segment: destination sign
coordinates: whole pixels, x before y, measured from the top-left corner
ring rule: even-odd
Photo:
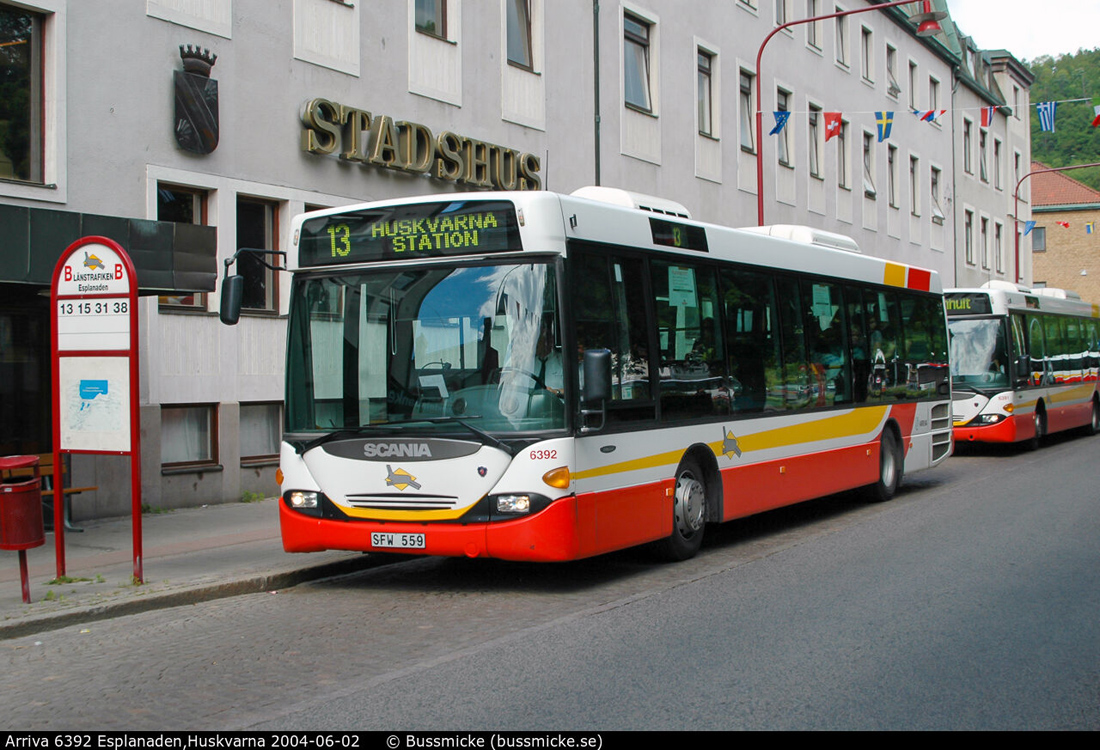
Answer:
[[[683,224],[662,219],[650,218],[651,233],[654,244],[685,250],[692,250],[704,252],[709,251],[705,230],[701,227]]]
[[[992,313],[992,308],[989,296],[985,294],[952,293],[945,295],[944,302],[947,315],[951,316],[974,315],[987,315]]]
[[[511,202],[474,200],[401,205],[335,214],[304,222],[299,240],[299,261],[302,266],[310,266],[468,255],[522,250],[515,209]]]

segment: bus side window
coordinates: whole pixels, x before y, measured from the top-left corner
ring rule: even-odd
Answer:
[[[572,254],[573,262],[572,283],[578,363],[584,349],[607,349],[611,351],[612,367],[612,399],[607,416],[610,421],[631,421],[655,418],[650,376],[649,339],[645,299],[644,262],[610,255],[604,252],[581,249]]]
[[[804,281],[802,283],[803,307],[806,317],[805,328],[809,354],[811,374],[811,386],[815,394],[813,406],[830,406],[836,403],[847,403],[851,401],[851,370],[848,349],[844,303],[839,286],[820,282]]]
[[[864,403],[867,399],[871,366],[871,353],[869,347],[865,310],[862,299],[862,291],[848,286],[844,292],[847,309],[849,326],[849,344],[852,367],[853,399],[854,403]]]
[[[778,386],[779,409],[794,410],[809,407],[815,400],[814,386],[807,356],[804,333],[804,323],[798,279],[776,278],[777,297],[782,338],[783,368],[782,379]]]
[[[656,316],[659,349],[658,372],[662,421],[730,413],[730,394],[725,380],[723,346],[719,331],[717,288],[714,269],[708,267],[689,265],[679,261],[652,260],[651,265],[651,279]]]
[[[770,383],[778,383],[779,361],[779,344],[778,333],[774,328],[777,317],[771,278],[765,274],[743,270],[726,268],[721,271],[721,290],[726,339],[727,365],[734,412],[759,412],[765,409]]]

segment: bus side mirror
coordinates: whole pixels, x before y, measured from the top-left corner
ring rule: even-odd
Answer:
[[[222,283],[220,309],[220,319],[223,324],[230,325],[236,325],[239,320],[242,305],[244,278],[239,275],[228,275],[223,278]]]
[[[603,429],[606,418],[606,403],[611,397],[611,352],[605,349],[584,350],[582,367],[583,381],[581,411],[581,432],[597,431]],[[600,422],[598,427],[588,427],[587,416],[599,414]]]

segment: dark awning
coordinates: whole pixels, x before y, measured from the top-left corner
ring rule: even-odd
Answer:
[[[0,205],[0,283],[9,282],[49,286],[56,263],[66,248],[75,241],[86,236],[103,236],[118,242],[129,254],[136,269],[140,295],[146,296],[187,292],[214,292],[217,275],[216,228],[189,224],[104,216],[46,209]]]

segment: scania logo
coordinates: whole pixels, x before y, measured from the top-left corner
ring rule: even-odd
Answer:
[[[428,443],[363,443],[363,453],[366,458],[416,457],[433,457]]]

